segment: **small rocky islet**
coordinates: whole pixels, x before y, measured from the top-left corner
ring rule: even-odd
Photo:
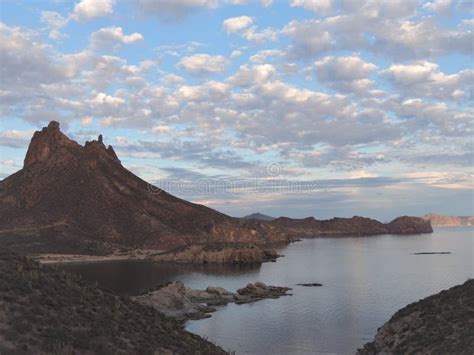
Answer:
[[[251,283],[233,293],[223,288],[210,286],[203,290],[197,290],[186,287],[181,281],[175,281],[162,286],[138,296],[131,298],[142,305],[150,306],[166,316],[171,317],[181,322],[191,319],[200,319],[210,317],[209,313],[216,311],[216,306],[221,306],[231,303],[242,304],[254,302],[269,298],[278,298],[282,296],[287,296],[291,288],[285,287],[270,286],[261,282]]]

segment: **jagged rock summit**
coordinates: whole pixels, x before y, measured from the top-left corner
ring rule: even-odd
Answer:
[[[111,146],[105,147],[102,136],[95,140],[87,142],[82,146],[62,133],[58,122],[52,121],[49,125],[33,135],[25,159],[24,168],[0,182],[0,240],[3,246],[21,247],[34,252],[73,253],[107,253],[117,247],[163,249],[197,243],[214,242],[251,242],[262,243],[288,240],[287,234],[274,227],[258,221],[246,221],[228,216],[206,207],[179,199],[137,177],[123,166]]]
[[[104,154],[120,162],[111,145],[109,145],[107,149],[103,143],[102,135],[99,136],[97,141],[86,142],[84,147],[80,145],[76,142],[70,139],[60,131],[60,124],[55,121],[51,121],[47,127],[45,127],[40,131],[36,131],[33,136],[29,145],[27,153],[24,162],[24,169],[36,163],[46,162],[47,160],[61,162],[65,162],[73,159],[82,153],[91,154],[95,153],[97,155]]]

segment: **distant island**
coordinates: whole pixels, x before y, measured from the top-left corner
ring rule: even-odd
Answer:
[[[450,216],[431,213],[422,217],[425,221],[430,221],[432,226],[443,226],[447,227],[464,226],[474,226],[474,216]]]

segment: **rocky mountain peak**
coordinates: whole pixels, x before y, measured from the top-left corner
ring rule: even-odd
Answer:
[[[69,138],[61,132],[59,122],[51,121],[47,127],[43,127],[42,131],[36,131],[33,136],[29,145],[27,153],[25,157],[24,164],[25,168],[37,163],[53,159],[57,162],[63,162],[71,159],[75,157],[79,157],[83,154],[87,154],[88,158],[92,158],[101,156],[110,157],[119,162],[120,162],[111,145],[106,147],[103,142],[103,138],[100,134],[97,140],[87,141],[84,147]]]
[[[33,164],[47,160],[57,153],[62,150],[69,152],[66,156],[81,148],[79,144],[69,138],[61,132],[59,122],[52,121],[40,131],[36,131],[33,136],[29,145],[27,153],[25,157],[24,164],[25,168]]]

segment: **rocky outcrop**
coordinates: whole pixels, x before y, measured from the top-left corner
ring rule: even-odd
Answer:
[[[204,264],[208,263],[229,264],[249,264],[254,263],[258,264],[269,261],[274,261],[281,256],[277,254],[276,250],[270,249],[265,249],[253,244],[225,244],[221,243],[213,244],[195,245],[175,250],[154,256],[152,260],[160,262],[189,263],[193,263]]]
[[[86,254],[109,253],[118,248],[162,250],[199,243],[224,242],[249,242],[259,244],[274,242],[286,242],[290,239],[287,232],[261,221],[234,218],[206,207],[177,198],[135,176],[122,165],[112,147],[106,147],[103,137],[87,142],[83,146],[70,139],[60,131],[59,123],[53,121],[46,127],[34,134],[27,152],[23,169],[0,182],[0,243],[19,251],[42,253],[65,253]]]
[[[409,234],[432,233],[433,230],[430,222],[418,217],[403,216],[395,219],[386,225],[388,233],[393,234]]]
[[[357,354],[362,355],[385,354],[462,354],[471,355],[474,350],[474,280],[469,280],[463,284],[411,304],[396,312],[387,323],[378,329],[374,341],[365,344],[363,348],[358,350]]]
[[[351,218],[333,218],[329,220],[320,220],[310,217],[303,219],[294,219],[286,217],[281,217],[269,222],[277,227],[288,230],[288,232],[301,237],[305,237],[340,235],[368,235],[391,234],[408,234],[431,233],[432,229],[429,222],[417,217],[411,217],[405,216],[397,218],[389,223],[382,223],[376,220],[363,217],[355,216]]]
[[[142,295],[132,298],[137,302],[143,305],[151,306],[163,314],[181,321],[192,319],[200,319],[210,317],[209,313],[214,312],[217,306],[222,306],[228,303],[244,304],[268,298],[278,298],[286,295],[291,288],[271,286],[268,286],[261,282],[257,282],[254,284],[249,284],[233,293],[219,287],[209,287],[205,290],[196,290],[186,287],[181,281],[176,281]]]
[[[448,227],[453,226],[451,227],[460,226],[474,226],[474,216],[450,216],[435,214],[426,214],[423,219],[431,222],[432,226]]]
[[[0,252],[0,354],[7,354],[226,354],[221,348],[183,329],[182,325],[151,308],[139,304],[128,297],[120,296],[89,283],[73,273],[69,273],[50,267],[42,266],[32,260]]]

